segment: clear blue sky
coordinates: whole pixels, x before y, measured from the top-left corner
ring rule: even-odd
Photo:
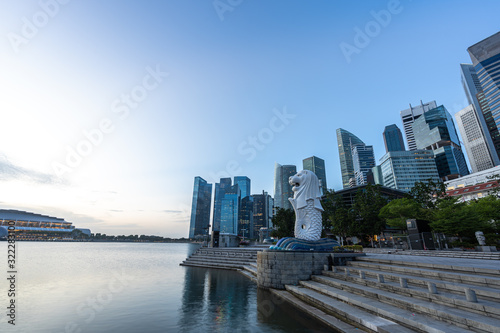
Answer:
[[[341,189],[341,178],[335,129],[341,127],[355,134],[366,143],[374,145],[377,161],[384,153],[382,133],[385,126],[394,123],[401,127],[399,111],[421,101],[437,100],[453,114],[467,105],[460,80],[459,63],[470,62],[467,47],[497,32],[499,28],[500,1],[291,1],[238,0],[104,1],[4,1],[0,3],[1,62],[0,91],[0,207],[34,211],[58,216],[93,231],[114,234],[154,234],[172,237],[187,237],[194,177],[199,175],[210,182],[225,172],[251,177],[253,194],[265,190],[273,194],[273,163],[301,165],[303,158],[315,155],[325,160],[329,188]],[[368,29],[368,40],[356,35]]]

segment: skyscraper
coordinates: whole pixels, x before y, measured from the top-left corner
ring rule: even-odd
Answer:
[[[239,186],[236,184],[226,189],[223,197],[221,203],[221,214],[220,229],[220,233],[238,234],[238,228],[240,208],[240,201],[241,199]]]
[[[440,176],[442,180],[450,180],[461,176],[468,175],[469,173],[465,159],[461,149],[460,142],[451,116],[443,105],[428,111],[427,111],[412,123],[412,128],[414,135],[415,143],[418,149],[424,149],[433,151],[436,164]]]
[[[463,87],[469,104],[471,104],[475,107],[473,109],[478,120],[490,156],[494,165],[500,165],[500,150],[495,149],[495,141],[500,148],[500,135],[497,127],[491,114],[491,112],[489,107],[485,100],[481,85],[474,66],[471,64],[461,64],[461,78]],[[479,101],[481,98],[481,104]]]
[[[239,186],[241,193],[241,198],[244,198],[251,195],[251,181],[248,177],[244,176],[235,176],[234,179],[234,184],[236,184]]]
[[[481,89],[478,93],[482,93],[483,102],[484,106],[488,106],[489,110],[481,109],[488,127],[492,129],[496,126],[496,131],[490,132],[495,150],[497,153],[497,157],[500,156],[500,138],[497,133],[500,129],[500,77],[499,73],[500,67],[500,32],[499,32],[471,46],[467,49],[473,64]],[[491,115],[491,119],[487,115],[488,111]]]
[[[380,160],[381,165],[373,168],[373,172],[375,176],[375,183],[388,187],[397,189],[408,192],[413,188],[415,183],[420,181],[425,182],[429,179],[435,182],[440,182],[439,175],[432,150],[414,150],[412,151],[395,151],[386,153]]]
[[[259,236],[259,232],[260,228],[266,228],[271,227],[270,222],[272,217],[273,205],[272,207],[273,202],[271,196],[267,192],[263,191],[262,194],[256,194],[252,195],[253,199],[253,226],[252,231],[251,238],[256,238]]]
[[[375,160],[374,155],[373,146],[359,145],[354,145],[352,148],[352,156],[354,171],[354,176],[356,185],[360,185],[367,184],[367,174],[375,165]]]
[[[471,167],[473,173],[494,167],[494,165],[482,130],[479,122],[478,115],[475,110],[474,104],[471,104],[454,115],[457,122],[457,125],[461,134]]]
[[[353,134],[339,127],[336,131],[340,162],[342,177],[343,188],[348,188],[350,179],[355,177],[354,172],[354,167],[352,157],[352,146],[360,144],[361,146],[365,143]]]
[[[192,204],[190,224],[189,234],[189,238],[192,238],[198,235],[208,235],[209,233],[210,212],[212,188],[212,184],[208,184],[203,178],[199,177],[195,177],[194,184]]]
[[[216,231],[220,231],[221,211],[221,206],[223,197],[224,199],[225,190],[231,187],[232,183],[231,178],[221,178],[219,183],[216,183],[215,186],[214,200],[213,219],[212,228]]]
[[[253,224],[253,199],[250,194],[251,192],[251,182],[249,178],[245,176],[234,176],[234,184],[238,185],[240,192],[241,197],[240,201],[239,210],[237,233],[238,235],[242,235],[249,236],[250,232],[251,225]]]
[[[274,190],[274,203],[276,207],[287,209],[292,209],[291,203],[287,199],[293,197],[292,187],[289,183],[289,178],[297,173],[296,166],[292,165],[281,165],[275,162]]]
[[[401,131],[395,124],[393,124],[385,127],[383,134],[383,136],[386,152],[395,151],[403,151],[406,149],[405,148]]]
[[[432,101],[424,104],[421,100],[421,104],[415,107],[410,104],[410,108],[399,112],[402,120],[406,139],[408,147],[408,150],[413,150],[417,149],[415,142],[413,130],[412,126],[413,122],[421,116],[425,112],[437,107],[436,101]]]
[[[321,182],[322,188],[323,190],[323,194],[326,194],[327,188],[325,165],[325,164],[324,160],[315,156],[313,156],[303,160],[303,169],[305,170],[309,170],[315,173],[318,178]]]

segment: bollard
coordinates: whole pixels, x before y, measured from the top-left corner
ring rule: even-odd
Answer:
[[[359,271],[359,276],[361,279],[365,279],[365,272],[363,271]]]
[[[325,271],[329,271],[329,266],[328,265],[324,265],[324,269]]]
[[[469,288],[466,288],[465,291],[465,293],[467,301],[473,302],[476,303],[478,302],[477,297],[475,291]]]
[[[405,278],[400,277],[400,286],[403,288],[408,288],[408,286],[407,279]]]
[[[427,285],[428,285],[428,289],[429,293],[433,294],[437,294],[437,289],[435,283],[428,282]]]
[[[336,266],[332,266],[332,271],[333,273],[337,273],[337,271]]]
[[[345,275],[348,276],[350,275],[349,269],[346,267],[345,270]]]
[[[381,274],[378,274],[378,282],[381,283],[385,283],[384,278],[385,277]]]

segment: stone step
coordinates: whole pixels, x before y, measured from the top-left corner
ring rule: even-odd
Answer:
[[[243,269],[247,271],[253,275],[255,277],[257,277],[257,268],[249,265],[245,265],[244,267],[243,265]]]
[[[409,250],[402,251],[400,250],[393,250],[389,253],[400,255],[425,256],[441,257],[460,258],[488,259],[489,260],[500,260],[500,252],[491,252],[457,251],[445,251]]]
[[[500,333],[500,320],[495,318],[489,317],[455,308],[411,297],[407,297],[383,290],[366,286],[359,285],[355,283],[324,276],[320,278],[321,282],[316,282],[302,281],[301,284],[307,287],[334,297],[339,299],[339,295],[347,296],[351,298],[355,296],[359,296],[364,299],[363,302],[355,304],[363,308],[363,303],[371,299],[377,303],[377,306],[388,305],[397,308],[401,308],[433,318],[435,320],[442,321],[459,326],[465,329],[477,330],[477,329],[488,332]],[[385,314],[384,317],[394,319],[391,317],[387,317]]]
[[[236,248],[222,248],[218,249],[206,248],[200,248],[202,249],[198,249],[195,253],[199,254],[203,254],[211,256],[216,256],[239,257],[256,257],[258,252],[263,251],[261,250],[244,249]]]
[[[228,257],[214,257],[202,255],[196,255],[196,254],[189,257],[189,259],[204,260],[211,261],[226,262],[232,262],[251,263],[256,263],[256,259],[248,258]]]
[[[253,274],[247,270],[243,269],[241,269],[237,271],[239,272],[247,277],[254,282],[257,283],[257,280],[256,275]]]
[[[359,333],[360,331],[358,328],[343,321],[338,319],[335,317],[307,303],[296,297],[288,291],[282,290],[270,289],[271,292],[278,297],[285,300],[299,309],[304,312],[331,328],[336,332],[349,333]]]
[[[498,301],[480,300],[477,302],[468,301],[464,291],[461,295],[440,291],[437,293],[430,292],[427,284],[423,286],[422,285],[405,287],[401,287],[399,280],[395,281],[384,278],[384,283],[378,282],[378,276],[369,274],[363,270],[364,278],[359,277],[359,273],[353,269],[349,269],[350,275],[345,275],[344,270],[338,269],[336,273],[324,271],[324,276],[314,276],[311,278],[315,281],[331,285],[324,277],[330,277],[335,279],[347,281],[355,283],[359,285],[367,286],[378,289],[405,296],[417,298],[426,301],[472,312],[482,315],[495,318],[500,319],[500,305]]]
[[[307,303],[350,324],[363,329],[367,329],[374,332],[392,332],[396,333],[411,332],[418,332],[395,322],[381,317],[377,314],[371,313],[363,310],[348,303],[335,299],[316,290],[302,286],[291,286],[287,285],[286,290]],[[438,333],[447,331],[434,331]],[[396,311],[399,309],[393,309]]]
[[[465,290],[468,288],[474,290],[478,299],[500,303],[500,290],[495,288],[486,287],[463,283],[442,281],[442,280],[423,277],[416,277],[409,275],[394,273],[390,273],[373,269],[369,269],[349,266],[349,271],[354,275],[359,275],[362,270],[368,279],[369,278],[378,279],[379,274],[383,276],[385,282],[393,282],[399,284],[400,278],[406,278],[409,286],[427,288],[429,283],[433,283],[436,285],[437,291],[441,293],[444,292],[450,293],[461,296],[465,299],[466,295]],[[323,271],[323,275],[336,277],[336,274],[331,271]],[[337,266],[336,270],[344,273],[346,266]]]
[[[421,277],[431,278],[444,281],[464,283],[469,284],[494,288],[500,288],[500,277],[497,277],[489,275],[483,275],[479,273],[461,271],[460,273],[449,271],[444,271],[437,267],[434,269],[430,268],[410,267],[406,263],[394,264],[383,264],[361,260],[357,260],[346,263],[350,267],[365,268],[377,270],[386,272],[390,272]]]
[[[210,263],[204,261],[186,260],[179,265],[184,266],[203,267],[210,268],[227,269],[232,270],[243,269],[243,265],[239,264],[235,264],[221,263],[214,262]]]
[[[458,273],[475,274],[479,274],[496,277],[500,277],[500,269],[493,269],[476,267],[470,266],[450,265],[436,264],[424,262],[412,261],[406,261],[403,259],[394,260],[392,259],[385,259],[369,257],[358,257],[355,261],[362,262],[369,262],[374,263],[408,267],[413,267],[427,269],[433,269],[442,271],[446,271]],[[499,266],[500,268],[500,261]]]

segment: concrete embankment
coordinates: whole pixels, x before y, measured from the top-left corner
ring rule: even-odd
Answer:
[[[271,289],[271,291],[335,330],[341,332],[353,332],[357,329],[372,332],[500,332],[500,260],[489,259],[475,259],[470,253],[466,258],[456,257],[461,252],[425,251],[432,252],[433,256],[424,256],[420,254],[404,255],[381,253],[372,253],[352,261],[345,262],[345,266],[336,266],[328,265],[320,272],[316,272],[309,279],[286,285],[284,290]],[[260,249],[248,252],[235,251],[233,255],[228,248],[217,253],[199,253],[205,259],[203,267],[238,269],[256,281],[257,269],[256,257]],[[211,257],[226,257],[226,262],[221,258],[218,266],[207,260]],[[236,261],[237,256],[248,257],[247,261]],[[475,253],[475,257],[482,257],[484,253]]]

